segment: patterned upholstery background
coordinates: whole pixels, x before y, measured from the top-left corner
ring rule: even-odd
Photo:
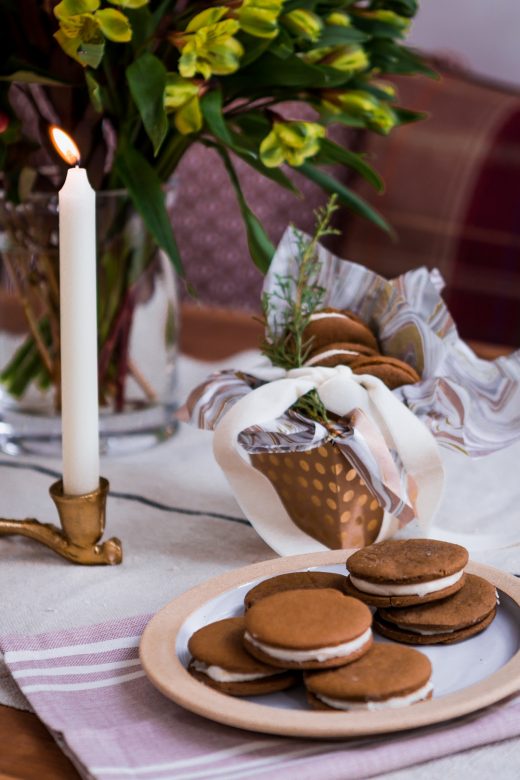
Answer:
[[[244,227],[235,196],[219,157],[214,152],[203,147],[196,146],[189,150],[179,168],[179,193],[173,221],[178,242],[189,280],[194,286],[200,303],[259,311],[262,276],[250,259]],[[240,160],[233,158],[248,203],[265,227],[272,241],[276,245],[288,224],[292,222],[301,229],[311,231],[314,223],[313,210],[327,202],[327,197],[322,190],[302,176],[291,172],[291,176],[304,197],[300,198],[263,177]],[[354,178],[348,172],[341,170],[336,173],[346,183],[353,184]],[[339,135],[344,139],[351,136],[359,142],[359,134],[340,129]]]
[[[463,336],[517,346],[520,342],[520,94],[506,88],[473,79],[461,73],[451,73],[441,66],[442,80],[400,79],[399,88],[402,104],[429,112],[429,120],[401,128],[385,140],[367,134],[365,148],[375,166],[383,176],[387,186],[386,194],[378,202],[380,209],[397,231],[398,239],[393,242],[356,218],[352,218],[341,242],[340,253],[389,277],[421,265],[439,268],[447,284],[444,296]],[[361,182],[357,189],[374,203],[374,197]]]
[[[429,120],[397,129],[387,138],[366,134],[364,141],[366,153],[387,182],[386,194],[380,197],[359,181],[353,187],[372,201],[394,226],[399,237],[395,242],[365,221],[341,212],[342,239],[333,247],[340,254],[390,277],[420,265],[439,268],[448,284],[445,296],[463,336],[520,346],[520,95],[514,91],[441,68],[442,80],[400,79],[399,86],[401,104],[430,113]],[[210,151],[196,148],[184,159],[179,172],[181,183],[175,225],[186,268],[202,303],[258,310],[261,276],[250,261],[239,211],[219,159]],[[249,203],[266,226],[274,244],[290,221],[307,230],[313,225],[312,210],[326,200],[319,189],[299,177],[306,200],[301,201],[267,181],[239,161],[237,165]]]

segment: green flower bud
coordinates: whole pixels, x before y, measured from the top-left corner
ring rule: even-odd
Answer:
[[[329,54],[334,51],[334,46],[329,46],[327,47],[321,47],[314,49],[312,49],[300,55],[303,60],[308,63],[312,64],[321,63],[325,58]]]
[[[238,19],[241,29],[245,32],[256,37],[265,38],[275,38],[279,30],[278,20],[284,0],[243,0],[242,5],[238,11]]]
[[[318,40],[321,34],[323,26],[323,22],[319,16],[311,11],[304,9],[294,9],[282,17],[282,20],[287,29],[296,36],[305,40],[312,41]]]
[[[397,91],[394,85],[388,82],[378,81],[374,80],[371,84],[386,95],[388,100],[394,100],[397,96]]]
[[[294,167],[302,165],[306,159],[317,154],[320,147],[320,139],[326,136],[325,128],[318,123],[301,121],[289,121],[287,122],[275,122],[271,131],[262,141],[260,147],[260,157],[266,167],[277,167],[285,162]]]
[[[333,51],[322,60],[322,64],[325,64],[337,70],[350,74],[358,73],[368,68],[369,64],[369,59],[366,53],[362,47],[357,45],[346,45],[339,47],[335,47]]]
[[[333,11],[326,17],[325,21],[327,25],[347,27],[351,26],[351,20],[349,16],[345,13],[340,11]]]
[[[388,134],[397,123],[397,117],[390,105],[367,92],[360,90],[353,90],[346,92],[329,91],[325,96],[323,107],[334,112],[341,111],[362,120],[367,127],[384,135]]]
[[[357,15],[365,19],[381,22],[393,27],[402,32],[406,32],[410,25],[410,19],[407,18],[389,10],[378,10],[374,11],[358,11]]]

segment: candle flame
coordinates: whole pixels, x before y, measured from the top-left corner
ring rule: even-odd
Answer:
[[[49,129],[49,136],[56,150],[65,161],[70,165],[74,165],[79,163],[81,155],[77,146],[73,139],[62,129],[55,125],[51,125]]]

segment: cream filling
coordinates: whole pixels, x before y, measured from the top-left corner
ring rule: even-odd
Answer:
[[[191,665],[197,671],[206,675],[215,681],[220,682],[246,682],[265,678],[280,674],[280,670],[276,670],[266,673],[236,673],[230,672],[216,665],[208,665],[200,661],[194,660]]]
[[[340,349],[335,349],[329,350],[316,354],[304,363],[304,366],[312,366],[322,360],[338,355],[360,355],[361,353],[357,351],[352,350]]]
[[[291,662],[295,662],[316,661],[321,662],[340,657],[346,657],[363,647],[372,638],[372,632],[369,627],[365,632],[355,639],[338,645],[324,647],[307,650],[291,650],[274,647],[268,644],[262,643],[254,638],[246,631],[244,637],[252,644],[268,655],[279,660]]]
[[[452,575],[426,582],[406,585],[379,584],[366,581],[350,575],[350,579],[353,585],[359,590],[366,593],[385,596],[412,595],[423,596],[446,588],[458,582],[464,574],[464,569]]]
[[[428,636],[432,636],[444,634],[449,634],[453,633],[459,629],[447,629],[427,630],[421,629],[414,627],[414,628],[400,624],[396,623],[394,625],[399,629],[405,632],[409,632],[420,635]]]
[[[341,710],[356,710],[360,711],[365,710],[373,711],[387,709],[395,709],[408,706],[426,698],[433,689],[432,681],[428,681],[423,687],[407,695],[395,697],[381,701],[369,701],[365,702],[335,699],[316,693],[312,694],[317,698],[329,706]]]
[[[309,321],[311,322],[329,318],[339,318],[348,320],[352,320],[352,318],[345,314],[340,312],[322,312],[318,313],[312,314]]]

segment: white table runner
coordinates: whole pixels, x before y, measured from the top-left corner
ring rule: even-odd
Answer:
[[[125,558],[122,567],[76,567],[31,541],[18,537],[0,538],[0,633],[36,633],[106,621],[114,618],[153,612],[188,588],[223,571],[274,557],[273,553],[246,522],[231,493],[226,481],[212,457],[211,434],[183,425],[174,439],[142,454],[103,460],[102,472],[110,481],[112,494],[108,502],[107,533],[122,538]],[[520,574],[520,546],[490,550],[488,543],[480,544],[478,534],[492,533],[505,540],[518,530],[520,517],[520,482],[518,475],[520,444],[475,462],[454,453],[443,451],[446,474],[446,489],[437,524],[457,533],[475,530],[477,547],[471,557]],[[34,516],[56,522],[54,506],[47,494],[50,483],[60,474],[61,462],[30,457],[15,459],[0,457],[1,516],[14,517]],[[255,353],[245,353],[217,365],[181,358],[180,368],[182,397],[215,368],[230,367],[246,369],[255,363]],[[27,706],[0,664],[0,703],[21,707]],[[512,748],[520,758],[519,739]],[[463,761],[461,757],[453,756],[449,762]],[[402,778],[408,777],[408,770],[399,773]]]

